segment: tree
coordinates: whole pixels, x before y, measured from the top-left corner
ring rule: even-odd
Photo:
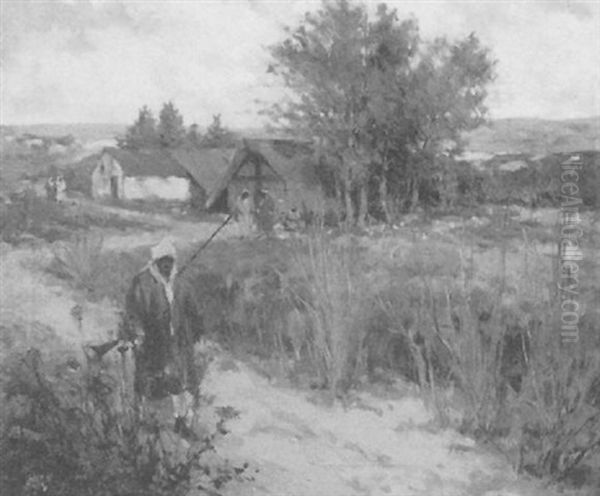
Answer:
[[[320,154],[335,172],[336,194],[345,209],[347,220],[362,222],[367,214],[368,185],[378,182],[378,200],[384,216],[389,217],[388,199],[390,194],[408,197],[409,208],[419,203],[419,190],[435,170],[435,158],[447,140],[459,142],[460,133],[481,123],[484,113],[485,86],[493,77],[493,62],[474,34],[454,45],[444,38],[425,45],[419,38],[417,20],[411,19],[399,22],[395,11],[381,5],[371,21],[364,6],[352,4],[347,0],[323,3],[317,13],[308,13],[297,28],[287,30],[287,39],[271,48],[273,59],[269,70],[281,76],[294,97],[270,109],[275,120],[316,139]],[[359,210],[356,216],[355,203]]]
[[[183,122],[183,118],[173,103],[169,101],[163,105],[159,115],[158,134],[160,144],[164,147],[173,148],[179,146],[184,140],[186,132]]]
[[[156,146],[158,139],[156,124],[156,120],[150,110],[146,105],[139,110],[138,117],[134,124],[128,128],[124,139],[119,141],[119,146],[123,148],[141,149]]]
[[[193,123],[189,128],[185,139],[187,143],[196,148],[200,148],[201,146],[202,137],[199,128],[198,124]]]
[[[202,146],[208,148],[216,148],[229,147],[233,146],[235,141],[233,134],[225,127],[221,124],[221,115],[219,114],[213,116],[213,120],[202,140]]]

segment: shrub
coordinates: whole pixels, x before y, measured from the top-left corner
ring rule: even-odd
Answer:
[[[441,422],[449,422],[446,398],[440,392],[438,385],[447,385],[448,378],[459,392],[463,404],[460,430],[500,445],[519,470],[556,479],[567,477],[577,465],[600,449],[600,406],[597,400],[597,389],[600,378],[600,349],[590,341],[567,345],[560,344],[560,323],[555,310],[561,303],[541,290],[548,280],[535,281],[525,262],[525,275],[515,282],[502,272],[489,283],[475,282],[467,267],[455,264],[456,272],[436,261],[451,258],[433,244],[428,251],[417,246],[409,262],[411,267],[401,285],[388,288],[378,298],[387,316],[387,324],[403,339],[402,344],[411,354],[412,372],[436,409]]]
[[[74,359],[55,361],[52,368],[43,362],[39,351],[31,349],[24,353],[13,354],[3,367],[2,431],[0,435],[0,459],[3,469],[0,476],[0,489],[3,494],[30,496],[45,494],[50,496],[87,495],[99,496],[138,495],[184,495],[194,486],[202,494],[219,495],[218,489],[244,471],[244,467],[233,467],[210,454],[214,449],[213,443],[219,431],[224,432],[223,423],[233,413],[225,410],[216,413],[222,416],[215,429],[200,441],[188,443],[175,435],[159,416],[136,408],[122,387],[126,378],[114,368],[98,362],[84,367]]]
[[[294,278],[290,289],[295,300],[301,305],[301,309],[308,317],[308,336],[310,352],[322,380],[333,394],[345,391],[353,384],[358,374],[365,367],[365,317],[368,313],[367,307],[372,304],[367,292],[368,288],[356,249],[349,245],[333,243],[322,233],[314,233],[308,238],[306,250],[298,249],[295,253],[291,272]]]
[[[95,282],[102,269],[101,263],[101,256],[103,241],[102,235],[86,234],[75,236],[71,242],[63,242],[53,247],[54,259],[50,271],[59,277],[65,279],[72,281],[76,289],[91,292],[93,291]]]
[[[588,347],[583,343],[561,345],[557,339],[558,329],[554,329],[554,337],[542,332],[535,335],[532,344],[533,351],[528,358],[529,371],[524,378],[522,391],[515,400],[515,411],[512,427],[512,438],[519,438],[518,468],[540,476],[548,476],[558,481],[569,475],[578,464],[594,453],[600,451],[600,407],[595,401],[595,388],[600,376],[600,350]]]
[[[15,244],[33,236],[51,242],[68,239],[73,233],[80,233],[89,231],[90,227],[113,227],[121,229],[144,226],[147,230],[149,227],[135,221],[127,219],[95,209],[87,210],[80,205],[60,204],[38,197],[34,190],[30,189],[20,193],[11,195],[10,203],[0,203],[0,239],[5,242]]]

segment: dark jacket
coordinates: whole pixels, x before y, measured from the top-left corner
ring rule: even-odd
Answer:
[[[154,378],[166,376],[169,383],[168,390],[169,394],[178,394],[184,388],[195,394],[199,384],[198,376],[194,363],[194,341],[189,331],[189,326],[178,323],[178,297],[174,298],[173,305],[169,304],[163,284],[152,273],[148,267],[134,277],[126,299],[127,326],[129,339],[141,338],[141,343],[136,349],[135,355],[136,363],[136,391],[142,394],[148,394],[149,382]]]

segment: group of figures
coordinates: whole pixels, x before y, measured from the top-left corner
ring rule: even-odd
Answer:
[[[48,201],[55,202],[59,203],[65,200],[66,196],[66,183],[62,175],[56,175],[48,178],[45,185],[46,195]]]
[[[257,193],[256,205],[251,196],[249,191],[245,189],[238,198],[234,213],[234,217],[238,224],[241,237],[249,236],[256,232],[268,234],[272,233],[276,222],[276,211],[275,202],[272,197],[266,189],[262,189]]]
[[[256,233],[270,235],[274,230],[277,223],[280,222],[284,228],[289,231],[297,231],[301,229],[302,220],[300,213],[296,207],[292,207],[282,218],[278,218],[275,202],[273,198],[266,189],[262,189],[258,192],[256,206],[249,191],[245,189],[238,198],[234,212],[234,217],[237,222],[239,229],[239,233],[241,237],[246,237]]]

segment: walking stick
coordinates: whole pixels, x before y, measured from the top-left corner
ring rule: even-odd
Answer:
[[[196,251],[192,256],[182,267],[177,274],[179,277],[185,271],[196,258],[208,245],[228,222],[230,221],[234,214],[229,214],[222,224],[215,230],[212,234]]]

